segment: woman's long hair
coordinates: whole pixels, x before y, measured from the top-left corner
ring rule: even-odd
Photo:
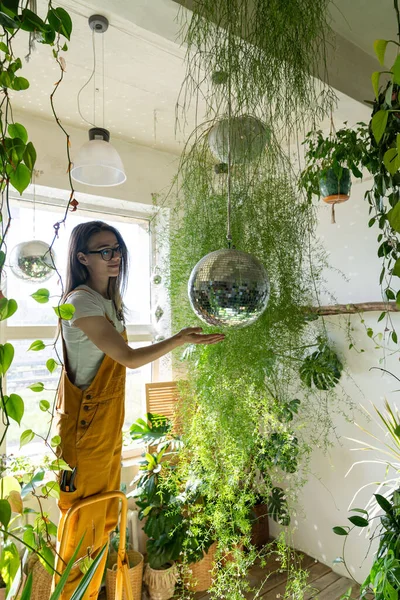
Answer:
[[[76,226],[73,230],[69,241],[68,258],[65,288],[62,302],[64,302],[68,294],[80,285],[84,285],[89,277],[88,269],[79,261],[77,256],[79,252],[87,253],[88,249],[88,243],[93,235],[103,231],[110,231],[114,234],[121,249],[121,260],[119,273],[117,277],[110,277],[107,291],[109,298],[113,300],[118,314],[122,316],[124,307],[122,299],[127,286],[128,276],[128,253],[126,245],[119,231],[112,226],[102,221],[90,221]]]

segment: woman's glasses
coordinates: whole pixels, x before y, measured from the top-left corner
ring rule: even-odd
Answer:
[[[118,247],[112,248],[105,248],[101,250],[93,251],[89,251],[84,254],[100,254],[103,260],[108,262],[109,261],[113,259],[115,254],[121,257],[122,255],[122,250],[120,245],[116,246]]]

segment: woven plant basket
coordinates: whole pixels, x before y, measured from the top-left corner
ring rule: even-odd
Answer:
[[[252,510],[253,515],[252,532],[251,543],[259,549],[261,548],[269,542],[269,530],[268,513],[268,509],[267,505],[263,504],[256,504]]]
[[[149,564],[146,564],[144,576],[144,581],[147,586],[148,592],[151,600],[168,600],[173,597],[175,590],[175,585],[178,579],[177,570],[175,563],[172,563],[171,567],[167,569],[159,569],[161,570],[152,569]]]
[[[143,567],[144,563],[144,559],[142,554],[133,550],[128,550],[127,552],[130,566],[129,571],[129,578],[134,600],[141,600],[142,596]],[[117,575],[117,553],[112,553],[107,561],[106,582],[106,592],[107,600],[115,600],[116,583]],[[125,591],[123,591],[123,600],[126,599]]]
[[[200,561],[189,564],[189,573],[187,580],[190,591],[195,592],[200,592],[208,590],[211,586],[212,582],[212,572],[215,562],[215,555],[218,543],[214,542]]]
[[[34,562],[30,560],[28,565],[28,569],[32,574],[32,590],[30,600],[49,600],[51,593],[52,580],[52,576],[45,568],[40,562],[35,555],[31,559],[36,558]]]

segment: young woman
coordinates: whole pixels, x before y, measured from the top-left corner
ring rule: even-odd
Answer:
[[[60,540],[66,512],[78,500],[107,491],[119,489],[125,394],[125,368],[134,369],[158,359],[183,344],[214,344],[223,340],[223,334],[202,335],[201,328],[187,328],[168,339],[141,349],[129,348],[124,325],[124,308],[122,297],[126,286],[128,261],[127,249],[119,231],[101,221],[93,221],[76,226],[71,235],[64,301],[73,305],[76,311],[70,321],[62,321],[62,333],[64,356],[64,366],[57,404],[57,429],[61,439],[59,454],[73,470],[61,473],[59,506],[61,513],[59,536]],[[66,554],[62,558],[65,562],[69,561],[80,539],[85,536],[78,556],[94,556],[108,540],[108,534],[116,527],[118,516],[118,501],[96,504],[80,511],[74,522],[68,541]],[[69,600],[82,575],[78,564],[72,571],[62,595],[62,600]],[[94,599],[98,596],[106,555],[93,578],[85,598]]]

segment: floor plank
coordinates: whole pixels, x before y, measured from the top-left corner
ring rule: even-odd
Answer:
[[[314,562],[308,570],[309,573],[307,581],[308,584],[312,584],[312,583],[331,571],[329,567],[320,563],[314,561]],[[284,595],[286,587],[286,577],[285,580],[279,585],[268,592],[265,593],[261,596],[262,600],[274,600],[279,597]]]
[[[348,579],[344,577],[340,577],[339,579],[323,590],[319,596],[318,595],[318,600],[338,600],[341,596],[343,594],[351,587],[353,587],[352,582]]]
[[[304,595],[304,600],[338,600],[351,586],[353,590],[353,598],[358,597],[359,587],[350,580],[335,573],[327,566],[304,554],[302,554],[301,564],[303,568],[309,571],[308,580],[308,584],[310,587]],[[286,585],[286,573],[279,573],[279,563],[276,559],[276,556],[271,556],[263,568],[259,563],[254,565],[250,570],[248,576],[249,583],[254,590],[246,594],[247,600],[276,600],[284,596]],[[196,600],[210,600],[210,595],[206,592],[201,592],[194,595]],[[99,600],[105,600],[105,595],[103,591],[103,595],[99,595]]]
[[[319,578],[315,580],[311,583],[311,587],[304,596],[304,600],[310,600],[313,598],[319,597],[319,593],[321,592],[341,578],[339,574],[332,572],[334,571],[330,571]]]
[[[259,565],[253,566],[248,575],[250,585],[252,588],[256,588],[255,591],[246,593],[245,596],[247,600],[252,600],[256,592],[258,592],[257,598],[260,597],[264,598],[266,593],[285,583],[287,578],[286,572],[279,572],[279,563],[276,559],[276,557],[272,557],[267,562],[266,566],[262,567]],[[300,564],[304,569],[308,569],[315,565],[315,560],[307,555],[301,554]]]

